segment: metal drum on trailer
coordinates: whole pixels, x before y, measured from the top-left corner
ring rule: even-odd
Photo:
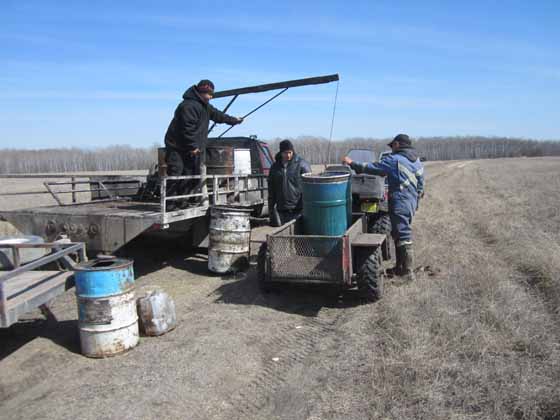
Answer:
[[[136,346],[139,340],[138,318],[137,314],[134,289],[135,289],[133,266],[133,261],[117,258],[95,259],[78,265],[75,269],[75,281],[78,306],[80,341],[82,352],[85,356],[99,358],[112,356],[126,351]]]
[[[246,149],[236,148],[234,151],[234,175],[251,175],[251,156],[250,149]]]
[[[351,193],[348,186],[350,174],[342,173],[328,172],[320,175],[312,174],[305,174],[302,176],[303,190],[303,212],[304,234],[311,235],[338,236],[343,235],[348,227],[348,215],[349,211],[348,207],[351,202]]]
[[[250,247],[250,236],[251,232],[250,219],[251,209],[236,208],[219,206],[211,207],[211,215],[209,237],[208,260],[208,267],[210,271],[220,274],[239,271],[247,267],[249,259]]]
[[[234,163],[233,146],[207,146],[206,151],[206,159],[207,175],[232,175],[234,168]]]

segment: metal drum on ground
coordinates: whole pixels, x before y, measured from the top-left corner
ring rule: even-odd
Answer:
[[[328,172],[320,175],[312,174],[305,174],[302,176],[303,192],[303,215],[304,233],[310,235],[337,236],[343,235],[348,227],[348,204],[351,197],[351,193],[348,185],[350,177],[349,173]]]
[[[250,235],[251,231],[250,220],[251,209],[245,209],[219,206],[211,207],[211,215],[209,235],[208,262],[208,267],[210,271],[220,274],[239,271],[247,267],[249,259],[250,247]]]
[[[81,348],[84,355],[97,358],[113,356],[135,347],[139,340],[138,319],[135,300],[133,262],[129,260],[117,258],[97,259],[82,263],[75,267],[75,274],[76,292],[78,303],[79,327]]]

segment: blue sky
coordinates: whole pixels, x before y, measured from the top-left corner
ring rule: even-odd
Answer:
[[[185,89],[202,78],[211,78],[218,90],[333,73],[341,74],[334,137],[338,139],[355,136],[388,137],[403,131],[413,136],[460,135],[517,136],[544,139],[560,139],[560,1],[514,1],[314,2],[110,1],[52,1],[0,0],[0,147],[92,147],[119,144],[146,146],[161,142],[170,118]],[[328,136],[336,84],[291,89],[229,133],[237,135],[255,134],[262,138],[308,135]],[[242,115],[271,94],[241,96],[231,110],[232,115]],[[214,105],[224,107],[224,100],[215,100]]]

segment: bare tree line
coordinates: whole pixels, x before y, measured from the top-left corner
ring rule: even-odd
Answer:
[[[419,155],[424,157],[428,160],[455,160],[493,158],[515,157],[560,156],[560,141],[540,141],[528,139],[497,137],[483,137],[479,136],[467,137],[425,137],[413,142],[413,146],[417,149]],[[297,153],[303,156],[312,164],[332,163],[337,162],[351,149],[368,149],[373,150],[378,154],[383,151],[390,150],[387,145],[392,139],[358,138],[350,138],[340,141],[333,141],[329,143],[328,139],[317,137],[301,137],[290,139],[293,143]],[[272,150],[277,151],[281,138],[275,138],[269,142]]]
[[[157,144],[147,148],[135,148],[128,146],[115,146],[93,149],[66,148],[33,150],[17,149],[0,149],[0,173],[32,173],[130,170],[147,169],[157,162]],[[451,160],[514,157],[560,156],[560,141],[541,141],[526,139],[491,137],[480,137],[428,137],[419,139],[413,143],[420,155],[429,160]],[[387,144],[391,139],[360,138],[361,137],[329,142],[326,138],[307,136],[292,138],[296,151],[313,164],[338,162],[348,150],[358,148],[372,149],[378,153],[388,149]],[[272,153],[277,153],[280,137],[269,141]]]
[[[157,160],[157,145],[149,148],[135,148],[128,146],[118,146],[90,149],[69,148],[32,150],[16,149],[8,149],[0,150],[0,173],[34,173],[94,171],[109,171],[146,169],[151,167]]]

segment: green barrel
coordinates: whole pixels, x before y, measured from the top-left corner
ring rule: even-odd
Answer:
[[[349,203],[351,204],[351,195],[349,183],[350,174],[339,172],[329,172],[318,175],[314,174],[305,174],[302,176],[303,186],[303,215],[304,233],[309,235],[339,236],[344,234],[348,227],[348,218],[351,211],[348,207]]]

